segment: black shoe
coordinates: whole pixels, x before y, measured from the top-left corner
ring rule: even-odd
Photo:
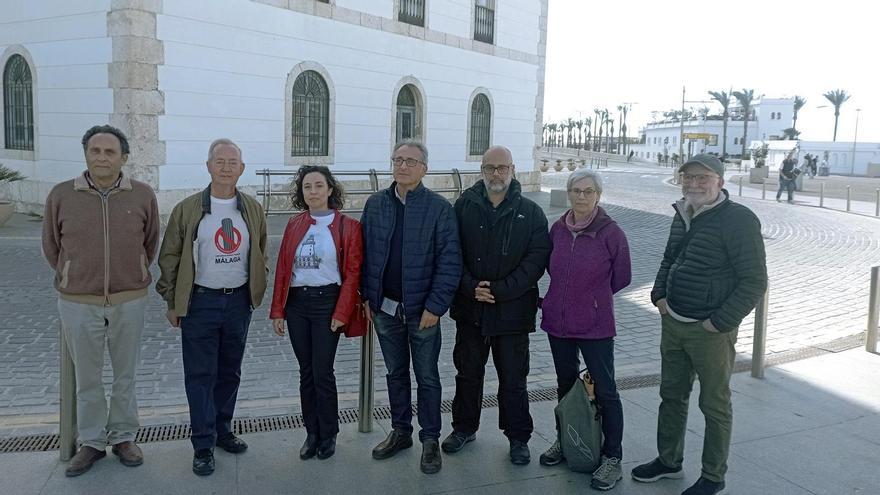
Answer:
[[[530,452],[527,443],[514,439],[510,439],[510,459],[513,464],[518,465],[526,465],[530,463]]]
[[[192,469],[193,473],[200,476],[204,476],[212,474],[215,469],[215,462],[212,449],[200,449],[195,452],[192,464]]]
[[[679,479],[683,477],[684,473],[681,466],[674,468],[670,468],[661,463],[658,457],[648,463],[640,465],[632,469],[631,474],[632,478],[637,481],[646,483],[650,482],[654,482],[664,478]]]
[[[412,447],[413,443],[411,435],[396,429],[393,429],[385,440],[376,446],[372,452],[372,458],[379,460],[386,459],[391,457],[401,450]]]
[[[215,445],[230,453],[236,454],[241,453],[247,450],[248,446],[243,440],[231,433],[218,437]]]
[[[336,443],[336,435],[331,436],[331,437],[321,440],[319,445],[317,449],[317,458],[323,460],[328,458],[334,455],[335,451]]]
[[[725,493],[725,482],[715,482],[700,476],[696,483],[682,493],[682,495],[720,495]]]
[[[428,438],[423,443],[423,448],[420,465],[421,471],[426,474],[434,474],[440,471],[442,464],[442,460],[439,447],[438,440],[433,438]]]
[[[475,433],[469,434],[457,431],[452,431],[442,443],[442,450],[447,453],[456,453],[463,449],[467,442],[474,441],[476,437]]]
[[[309,459],[315,456],[318,450],[319,440],[317,434],[308,434],[305,441],[300,450],[300,458],[304,460]]]

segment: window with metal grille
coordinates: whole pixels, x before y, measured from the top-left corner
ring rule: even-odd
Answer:
[[[471,108],[471,130],[469,152],[471,156],[481,155],[490,147],[491,104],[485,94],[478,94],[474,99]]]
[[[293,85],[292,98],[293,119],[292,126],[292,145],[291,150],[292,156],[328,156],[329,94],[328,87],[321,75],[314,71],[308,70],[298,76]]]
[[[474,40],[490,44],[494,43],[494,20],[495,4],[494,0],[475,0]]]
[[[25,58],[20,55],[12,55],[4,68],[3,79],[5,148],[17,150],[34,150],[34,125],[32,75]]]
[[[425,0],[399,0],[398,19],[399,21],[419,26],[424,26],[425,22]]]
[[[417,91],[410,83],[402,87],[398,94],[397,103],[396,138],[396,142],[408,139],[421,139],[420,130],[421,117],[415,92]]]

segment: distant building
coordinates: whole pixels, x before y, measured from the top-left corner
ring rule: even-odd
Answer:
[[[0,41],[0,97],[4,114],[0,122],[0,162],[28,177],[1,192],[18,201],[20,210],[39,211],[51,186],[84,170],[80,137],[89,126],[108,122],[128,133],[132,147],[127,173],[154,186],[164,214],[183,196],[205,187],[209,179],[204,166],[208,145],[215,138],[227,136],[241,145],[247,169],[240,183],[252,191],[261,181],[254,170],[293,168],[305,163],[330,165],[333,170],[390,170],[389,159],[393,143],[406,136],[424,140],[429,147],[431,170],[477,170],[481,153],[492,143],[511,147],[521,181],[536,184],[534,153],[541,140],[548,0],[112,0],[30,0],[26,2],[3,2]]]

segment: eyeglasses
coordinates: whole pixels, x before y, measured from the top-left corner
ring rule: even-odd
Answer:
[[[420,164],[424,164],[423,161],[412,158],[395,157],[391,159],[391,164],[395,167],[400,167],[405,164],[409,168],[415,167]]]
[[[598,193],[598,191],[594,189],[569,189],[569,193],[576,197],[581,197],[588,198]]]
[[[695,182],[701,184],[706,184],[717,176],[713,174],[682,174],[681,177],[683,182]]]
[[[501,175],[506,175],[510,171],[511,165],[504,165],[494,166],[488,165],[490,166],[482,166],[481,169],[483,173],[490,176],[496,174],[494,173],[498,173]]]

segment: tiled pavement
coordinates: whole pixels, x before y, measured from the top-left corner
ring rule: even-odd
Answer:
[[[880,263],[880,221],[863,216],[776,203],[752,197],[735,198],[756,211],[763,224],[771,282],[767,349],[770,354],[817,345],[863,332],[866,321],[869,267]],[[58,403],[58,323],[55,292],[51,287],[51,273],[40,252],[39,221],[18,215],[0,234],[0,372],[0,435],[56,430]],[[671,175],[668,169],[634,165],[601,170],[606,183],[602,203],[628,234],[633,260],[633,284],[617,297],[618,336],[616,350],[618,377],[635,376],[659,372],[659,321],[648,297],[667,234],[677,189],[665,182]],[[298,369],[288,341],[272,334],[265,305],[254,314],[245,358],[238,413],[247,416],[288,413],[299,409],[297,393]],[[137,388],[143,423],[185,422],[186,412],[179,334],[165,323],[163,303],[151,293]],[[341,408],[356,406],[358,386],[359,340],[341,339],[336,366]],[[553,366],[545,336],[540,331],[533,335],[530,387],[555,387]],[[444,338],[440,361],[444,397],[452,397],[455,373],[451,357],[455,324],[443,318]],[[376,403],[387,403],[381,354],[376,345]],[[747,354],[752,348],[752,318],[748,317],[741,328],[737,350]],[[553,222],[564,210],[549,207],[549,193],[529,194],[542,205]],[[563,186],[567,173],[552,173],[544,175],[545,187]],[[285,219],[272,218],[269,232],[280,235]],[[487,373],[487,394],[495,391],[495,376],[490,364]],[[272,236],[270,259],[274,261],[280,237]],[[546,277],[540,284],[546,289]]]

